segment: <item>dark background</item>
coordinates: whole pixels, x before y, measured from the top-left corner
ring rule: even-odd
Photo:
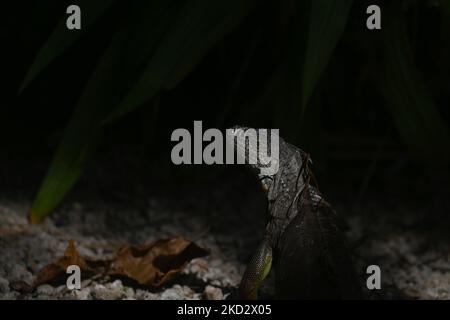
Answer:
[[[213,45],[185,77],[172,89],[159,91],[139,108],[102,128],[103,135],[94,155],[88,162],[87,168],[101,167],[103,173],[96,177],[92,171],[83,171],[82,179],[89,179],[90,184],[110,184],[112,179],[121,187],[132,188],[135,180],[128,180],[132,170],[140,181],[153,180],[171,185],[200,179],[201,183],[214,185],[213,178],[225,169],[221,167],[205,168],[191,166],[175,167],[170,163],[170,133],[179,126],[191,130],[194,120],[202,120],[205,128],[212,127],[225,128],[237,124],[256,127],[280,128],[280,136],[311,153],[321,185],[333,195],[344,189],[350,201],[360,201],[367,192],[382,193],[393,186],[388,196],[394,201],[403,195],[403,201],[425,200],[448,191],[448,128],[450,97],[450,34],[448,6],[443,2],[421,1],[355,1],[351,8],[345,29],[329,59],[325,59],[322,73],[306,108],[301,107],[302,74],[308,27],[308,1],[267,1],[257,2],[240,22]],[[129,29],[129,35],[137,35],[127,45],[130,52],[144,50],[147,39],[135,32],[146,26],[133,26],[136,17],[145,10],[144,2],[115,2],[80,38],[39,73],[23,91],[18,92],[37,54],[64,15],[68,1],[18,1],[2,10],[0,35],[1,39],[2,105],[0,117],[2,168],[1,184],[6,195],[24,187],[36,193],[78,102],[102,56],[114,35]],[[412,56],[399,58],[411,62],[417,75],[432,104],[416,99],[413,80],[404,77],[407,93],[396,97],[398,78],[387,83],[385,71],[392,69],[387,42],[400,43],[389,38],[397,21],[403,21]],[[110,102],[101,103],[103,93],[126,92],[135,82],[126,72],[143,70],[153,51],[149,50],[142,60],[118,55],[116,68],[111,77],[122,80],[114,82],[115,86],[99,85],[99,99],[92,98],[88,109],[105,108]],[[374,2],[382,7],[382,30],[369,31],[366,27],[366,7]],[[186,1],[178,1],[173,10],[183,5]]]

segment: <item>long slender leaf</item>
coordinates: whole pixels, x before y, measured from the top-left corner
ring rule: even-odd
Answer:
[[[306,51],[304,64],[303,81],[302,114],[320,78],[320,77],[327,65],[334,50],[344,31],[352,4],[354,0],[313,0],[311,4],[310,19]]]
[[[177,9],[176,1],[161,0],[148,2],[144,8],[137,6],[135,16],[130,16],[114,37],[109,46],[101,58],[78,103],[76,109],[66,130],[30,211],[30,222],[39,222],[55,208],[74,184],[81,173],[87,158],[101,133],[100,123],[112,109],[119,102],[142,71],[140,67],[148,58],[176,15]]]
[[[111,67],[114,63],[116,59],[115,54],[125,39],[120,38],[116,38],[110,47],[104,55],[100,64],[97,68],[88,84],[84,93],[80,100],[73,116],[64,134],[46,175],[35,198],[30,211],[30,222],[35,223],[41,222],[59,203],[76,182],[84,167],[85,163],[97,140],[99,132],[96,128],[100,117],[105,113],[102,97],[104,98],[103,85],[111,74]]]
[[[232,30],[249,12],[254,0],[191,0],[186,3],[178,18],[171,29],[165,37],[146,67],[141,79],[121,103],[105,121],[109,122],[134,109],[152,97],[160,90],[173,88],[201,59],[208,51],[215,44],[226,34]]]
[[[385,67],[382,78],[384,95],[397,128],[406,143],[414,151],[423,158],[433,158],[437,161],[448,159],[450,147],[449,132],[435,105],[432,97],[428,91],[415,65],[411,46],[408,37],[405,20],[397,17],[396,19],[389,19],[390,23],[386,25],[384,36],[385,40]]]
[[[82,30],[72,31],[68,30],[66,26],[66,16],[63,17],[49,38],[40,49],[25,78],[21,86],[20,91],[26,88],[37,75],[43,71],[46,67],[80,38],[111,6],[116,0],[108,0],[96,1],[80,0],[79,5],[82,11],[81,19],[82,23]]]

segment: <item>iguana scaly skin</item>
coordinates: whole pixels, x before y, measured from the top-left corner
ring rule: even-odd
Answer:
[[[244,299],[257,299],[258,288],[273,266],[275,270],[275,281],[276,299],[348,299],[360,297],[359,286],[348,251],[345,237],[338,217],[328,202],[326,202],[318,190],[314,177],[310,169],[311,161],[308,154],[279,138],[279,169],[277,173],[271,176],[258,175],[266,193],[268,202],[268,217],[264,238],[251,259],[242,278],[239,290],[240,297]],[[236,127],[234,135],[239,136],[247,129]],[[238,152],[242,152],[242,146],[237,146]],[[257,164],[250,166],[255,169],[259,169]]]

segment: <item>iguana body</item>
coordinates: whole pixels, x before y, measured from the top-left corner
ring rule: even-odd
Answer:
[[[324,299],[355,298],[359,297],[359,288],[348,251],[344,235],[337,216],[329,204],[323,198],[316,187],[314,178],[309,168],[310,162],[309,156],[298,148],[279,138],[279,171],[272,176],[259,176],[267,195],[268,203],[268,218],[264,238],[248,265],[241,282],[239,290],[241,298],[248,299],[256,299],[258,288],[273,266],[275,270],[275,281],[276,297],[280,299]],[[251,166],[257,170],[258,165]]]

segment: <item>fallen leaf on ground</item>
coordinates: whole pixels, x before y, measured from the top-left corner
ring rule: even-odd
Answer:
[[[67,248],[63,256],[55,262],[44,267],[39,273],[34,283],[30,286],[23,287],[23,285],[18,284],[22,292],[28,292],[32,291],[39,286],[46,283],[64,282],[68,276],[66,272],[68,266],[73,265],[78,265],[83,273],[83,279],[88,275],[96,274],[94,275],[101,277],[107,274],[114,276],[128,277],[141,285],[152,287],[158,287],[171,280],[180,273],[190,260],[208,255],[208,251],[198,246],[194,243],[181,237],[176,237],[168,239],[159,240],[149,245],[135,246],[128,245],[120,249],[115,259],[111,260],[92,260],[82,257],[76,249],[74,241],[70,240]]]
[[[79,266],[81,271],[92,271],[87,262],[79,253],[76,248],[73,240],[70,240],[67,248],[63,256],[54,263],[52,263],[46,266],[41,270],[31,288],[35,288],[42,284],[57,281],[64,275],[66,275],[66,271],[68,266],[73,265]]]
[[[196,245],[196,244],[181,237],[177,237],[169,239],[159,240],[147,246],[127,246],[121,249],[112,264],[109,273],[110,275],[125,276],[134,280],[141,285],[153,287],[159,287],[171,280],[182,271],[189,261],[195,258],[206,256],[208,251]]]

